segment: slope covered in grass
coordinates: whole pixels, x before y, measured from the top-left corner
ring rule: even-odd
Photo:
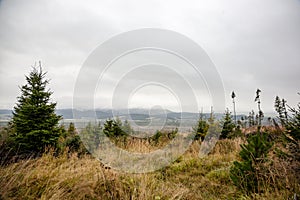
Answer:
[[[240,144],[244,142],[241,138],[234,140],[225,140],[219,141],[212,152],[207,156],[203,158],[198,158],[199,143],[194,142],[190,148],[186,153],[170,166],[155,172],[146,174],[127,174],[110,169],[104,166],[97,160],[88,155],[83,156],[79,158],[76,154],[62,154],[58,156],[53,156],[53,152],[49,151],[39,158],[25,160],[0,167],[0,193],[2,199],[252,199],[255,197],[259,199],[287,199],[293,197],[293,188],[288,188],[284,189],[276,188],[270,192],[266,191],[260,194],[246,194],[242,193],[232,184],[229,174],[233,161],[238,159],[238,153],[240,149]]]

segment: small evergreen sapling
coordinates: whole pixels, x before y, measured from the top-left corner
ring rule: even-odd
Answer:
[[[267,160],[267,155],[273,145],[273,143],[269,141],[269,137],[268,133],[264,132],[262,133],[258,133],[254,135],[249,136],[247,140],[247,144],[242,144],[241,147],[242,148],[239,154],[242,161],[235,161],[232,166],[230,170],[230,177],[234,184],[240,189],[246,192],[259,192],[259,186],[261,182],[261,177],[258,176],[258,171],[264,162],[265,163]]]
[[[221,132],[220,139],[224,139],[228,138],[231,133],[233,133],[235,126],[235,125],[232,119],[230,111],[227,109],[226,109],[223,119],[223,127]]]
[[[197,126],[193,128],[194,132],[195,132],[195,136],[194,140],[199,140],[203,141],[208,131],[209,127],[208,123],[206,121],[203,116],[203,112],[201,112],[199,118],[198,123],[197,121]]]

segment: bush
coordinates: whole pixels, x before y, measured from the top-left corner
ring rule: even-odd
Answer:
[[[162,132],[160,131],[156,131],[156,132],[151,138],[152,142],[153,140],[155,144],[158,144],[159,141],[162,136]]]
[[[242,149],[239,154],[241,159],[240,163],[236,160],[230,170],[230,177],[234,184],[240,189],[246,192],[258,192],[259,186],[261,180],[258,175],[259,170],[267,160],[267,155],[271,148],[273,143],[269,141],[269,133],[263,132],[265,133],[259,133],[250,136],[247,140],[247,144],[242,144],[241,147]]]
[[[150,141],[150,143],[154,143],[154,145],[163,144],[165,144],[169,142],[174,138],[175,138],[178,132],[178,129],[176,128],[173,130],[157,130],[155,134],[153,136],[148,138],[148,141]]]
[[[237,125],[232,131],[232,132],[228,134],[228,138],[231,139],[233,139],[239,137],[243,137],[244,136],[242,131],[240,125]]]

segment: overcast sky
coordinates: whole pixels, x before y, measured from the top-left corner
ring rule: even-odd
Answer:
[[[24,75],[28,74],[35,62],[42,61],[43,69],[48,72],[47,77],[51,79],[49,87],[54,91],[53,98],[58,104],[58,108],[71,108],[74,88],[77,76],[83,63],[95,48],[113,36],[124,32],[142,28],[156,28],[172,30],[186,36],[196,42],[203,48],[217,68],[224,85],[226,101],[226,106],[232,108],[230,94],[233,89],[237,96],[237,108],[239,112],[249,111],[256,108],[254,101],[256,88],[262,89],[262,107],[265,112],[273,112],[274,99],[276,95],[287,99],[289,105],[295,106],[300,99],[299,93],[300,55],[300,0],[213,0],[205,1],[193,0],[189,1],[159,0],[105,0],[90,1],[36,0],[17,1],[13,0],[1,0],[0,7],[0,108],[11,109],[14,105],[17,97],[20,93],[18,86],[25,83]],[[149,88],[148,86],[131,98],[131,107],[149,105],[149,93],[153,92],[155,99],[160,96],[162,105],[172,104],[176,98],[167,96],[168,92],[156,86]],[[99,107],[110,107],[102,103]],[[156,104],[160,101],[150,101]],[[101,95],[106,96],[105,91]]]

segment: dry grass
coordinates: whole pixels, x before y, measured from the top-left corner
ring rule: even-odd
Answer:
[[[53,152],[49,151],[39,158],[24,160],[20,162],[0,167],[0,193],[3,199],[157,199],[251,199],[255,198],[260,199],[285,199],[293,195],[290,189],[284,189],[280,188],[275,192],[266,192],[262,194],[248,196],[239,192],[231,182],[229,176],[229,170],[233,161],[237,159],[237,155],[243,140],[240,139],[219,141],[211,154],[203,158],[198,158],[199,142],[194,142],[186,153],[170,166],[153,173],[143,174],[125,174],[121,172],[114,171],[102,165],[95,159],[87,155],[80,158],[75,154],[70,155],[65,153],[57,157],[53,156]],[[148,143],[138,141],[129,144],[142,152],[146,152],[151,149]]]

